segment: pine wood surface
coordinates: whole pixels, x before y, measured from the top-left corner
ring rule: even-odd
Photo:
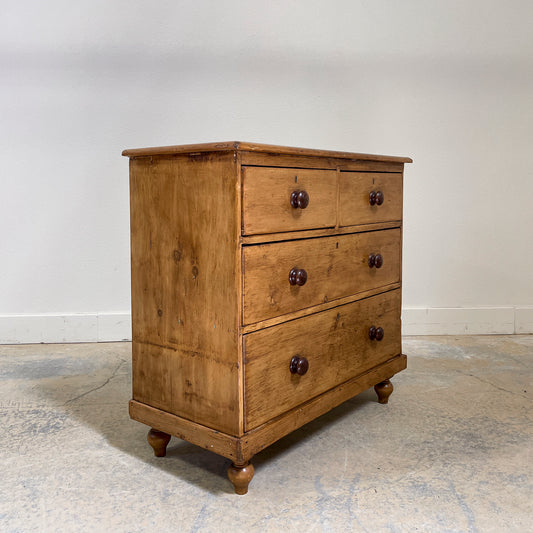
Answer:
[[[291,231],[314,228],[333,227],[336,223],[337,175],[334,170],[288,169],[261,167],[245,167],[243,171],[243,233],[248,235]],[[305,190],[309,195],[310,199],[309,204],[305,209],[291,207],[290,200],[291,193],[296,190]]]
[[[404,167],[404,162],[397,162],[342,158],[293,155],[264,153],[260,152],[248,152],[244,151],[240,152],[242,164],[248,166],[260,166],[323,169],[335,169],[361,171],[390,172],[402,172]]]
[[[400,229],[391,229],[374,232],[289,241],[279,243],[248,246],[243,250],[244,260],[243,323],[245,325],[296,311],[307,307],[399,281],[400,275]],[[289,272],[294,267],[306,269],[308,279],[304,286],[291,286],[288,280]],[[384,260],[382,268],[368,268],[368,256],[372,254],[380,253]]]
[[[396,282],[387,285],[367,290],[341,298],[323,303],[293,312],[289,316],[285,315],[275,317],[262,321],[247,325],[241,327],[241,333],[245,334],[274,326],[286,322],[331,309],[348,303],[402,287],[400,282]]]
[[[274,417],[389,359],[401,351],[400,324],[400,291],[396,290],[379,295],[246,335],[244,339],[245,371],[245,430],[248,431]],[[289,363],[294,355],[305,357],[309,363],[309,369],[305,375],[290,374]],[[371,325],[383,327],[385,334],[381,341],[370,340],[368,333]]]
[[[133,355],[133,398],[130,403],[130,417],[150,426],[149,441],[157,456],[164,455],[170,434],[232,459],[229,475],[238,493],[244,494],[253,474],[252,456],[280,438],[369,387],[375,386],[380,401],[386,401],[392,389],[389,378],[406,367],[406,357],[401,354],[400,312],[401,300],[402,185],[404,164],[412,161],[408,158],[236,142],[224,142],[125,150],[123,154],[130,157]],[[310,199],[306,209],[291,207],[290,196],[294,190],[305,190]],[[303,286],[289,285],[289,273],[292,268],[305,269],[308,278]],[[369,205],[369,192],[380,190],[384,195],[383,205]],[[382,268],[368,267],[369,254],[382,254]],[[383,327],[385,334],[381,341],[369,337],[370,326]]]
[[[248,460],[260,451],[278,440],[283,436],[288,434],[329,411],[347,400],[368,389],[377,383],[390,378],[407,367],[407,359],[405,355],[400,354],[358,376],[351,379],[326,392],[246,433],[242,440],[240,452],[244,460]]]
[[[203,158],[191,160],[185,156],[169,159],[140,159],[131,161],[131,233],[133,356],[133,398],[137,400],[232,434],[239,434],[239,362],[238,321],[240,274],[235,244],[240,233],[237,212],[237,170],[232,154],[204,154]]]
[[[361,233],[385,229],[397,228],[401,226],[401,219],[390,221],[344,227],[327,228],[303,230],[297,231],[283,232],[272,234],[246,235],[240,237],[241,244],[257,244],[271,242],[278,242],[305,238],[309,238],[333,235],[340,235],[354,233]]]
[[[220,142],[170,146],[130,149],[124,150],[121,155],[131,157],[138,157],[154,155],[169,155],[187,153],[220,152],[226,152],[243,151],[276,154],[300,156],[310,156],[326,158],[331,158],[365,160],[406,163],[412,162],[412,158],[380,155],[327,150],[313,149],[236,141],[229,141],[225,142]]]
[[[252,430],[240,437],[235,437],[139,402],[132,400],[128,403],[131,418],[208,450],[241,464],[247,462],[257,453],[289,433],[329,411],[345,401],[406,368],[406,355],[399,355],[356,377],[349,380],[319,396],[314,398]]]
[[[402,173],[376,173],[346,172],[342,171],[339,178],[339,226],[347,226],[383,222],[391,220],[402,220]],[[382,205],[369,205],[369,192],[378,190],[384,192],[384,200]]]

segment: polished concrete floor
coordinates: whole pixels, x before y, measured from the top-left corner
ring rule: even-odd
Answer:
[[[254,458],[256,473],[247,496],[236,496],[226,476],[228,460],[174,438],[170,443],[167,458],[155,458],[145,439],[147,427],[128,419],[127,404],[130,397],[130,343],[0,346],[0,532],[48,531],[53,532],[105,531],[124,532],[144,531],[209,532],[257,531],[410,532],[416,531],[483,532],[533,531],[533,433],[532,414],[533,336],[405,337],[403,351],[409,355],[408,370],[394,377],[395,390],[388,405],[378,405],[371,389],[271,446]]]

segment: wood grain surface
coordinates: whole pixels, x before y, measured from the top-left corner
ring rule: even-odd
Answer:
[[[366,390],[379,382],[392,377],[398,372],[405,369],[407,365],[407,359],[405,355],[399,354],[398,355],[358,376],[351,379],[308,401],[246,433],[241,442],[240,454],[244,460],[248,460],[257,453],[282,437],[329,411],[343,402]]]
[[[339,226],[345,226],[375,223],[389,221],[398,221],[402,219],[402,173],[374,173],[352,172],[341,172],[339,180]],[[384,195],[383,205],[370,205],[369,200],[370,191],[381,191]]]
[[[387,360],[401,352],[400,315],[400,290],[395,290],[250,334],[245,336],[245,430],[249,431],[276,416]],[[308,372],[302,376],[289,372],[289,363],[295,355],[306,358],[309,364]],[[370,340],[368,333],[371,325],[383,327],[385,333],[382,341]]]
[[[232,154],[205,154],[200,158],[179,157],[131,160],[131,211],[132,305],[133,340],[133,399],[232,434],[239,434],[239,324],[238,320],[240,273],[238,266],[236,244],[240,230],[237,213],[237,170]]]
[[[400,229],[392,229],[380,231],[327,237],[248,246],[243,248],[244,260],[243,323],[245,325],[299,310],[307,307],[399,281],[400,277]],[[306,269],[308,279],[304,286],[291,286],[288,280],[289,272],[294,267]],[[383,266],[378,269],[368,267],[368,255],[379,253],[384,257]]]
[[[229,141],[225,142],[219,142],[195,144],[129,149],[123,151],[122,155],[130,157],[140,157],[154,155],[168,155],[188,153],[193,153],[239,151],[244,151],[285,155],[306,156],[346,159],[352,159],[408,163],[412,162],[412,158],[404,157],[377,155],[338,151],[293,147],[235,141]]]
[[[248,235],[270,233],[335,226],[336,220],[337,176],[335,171],[331,170],[293,169],[257,167],[244,167],[243,172],[243,233]],[[291,192],[305,189],[310,198],[309,204],[305,209],[295,208],[290,205]]]

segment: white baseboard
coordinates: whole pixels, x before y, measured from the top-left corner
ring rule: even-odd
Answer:
[[[480,307],[478,308],[403,308],[402,313],[402,334],[407,335],[449,335],[522,334],[533,334],[533,307]]]
[[[0,344],[51,343],[95,342],[127,341],[131,339],[131,315],[127,312],[122,313],[107,313],[52,315],[8,315],[0,316]],[[533,306],[527,307],[458,308],[403,308],[402,313],[402,334],[407,335],[517,334],[533,334]]]
[[[0,344],[51,343],[96,342],[131,340],[131,314],[127,313],[105,313],[83,314],[53,315],[8,315],[0,316]]]

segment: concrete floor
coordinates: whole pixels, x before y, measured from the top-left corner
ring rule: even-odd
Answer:
[[[0,346],[0,528],[1,532],[52,531],[174,531],[197,532],[254,531],[477,532],[533,531],[532,463],[533,435],[532,412],[533,336],[488,336],[480,337],[405,337],[403,351],[409,355],[408,370],[394,377],[395,390],[388,405],[378,405],[371,389],[271,446],[254,458],[256,473],[247,496],[236,496],[225,474],[229,461],[173,437],[166,458],[156,459],[146,441],[147,427],[128,419],[127,404],[130,397],[130,343],[63,345]]]

